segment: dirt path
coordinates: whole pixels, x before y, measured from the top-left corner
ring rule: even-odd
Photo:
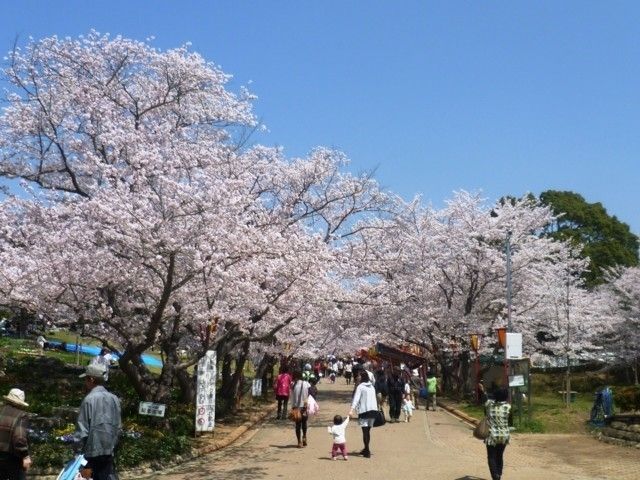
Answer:
[[[331,438],[325,429],[333,415],[347,413],[351,390],[343,384],[330,385],[322,384],[319,392],[320,416],[311,420],[308,434],[309,446],[302,449],[296,448],[293,426],[290,422],[270,420],[247,434],[235,445],[161,473],[156,473],[146,478],[156,478],[164,480],[281,479],[322,480],[328,479],[353,480],[411,480],[415,479],[458,480],[489,480],[484,445],[472,437],[470,427],[444,411],[432,412],[416,411],[412,422],[385,425],[372,431],[372,458],[368,459],[352,454],[348,461],[330,459]],[[640,451],[603,444],[587,436],[575,435],[514,435],[512,443],[506,448],[503,480],[636,480],[640,479]],[[347,430],[347,447],[352,452],[362,449],[361,434],[356,421],[352,420]]]

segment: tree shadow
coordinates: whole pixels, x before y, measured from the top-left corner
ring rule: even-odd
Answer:
[[[487,480],[483,477],[479,477],[467,475],[465,475],[465,476],[454,479],[457,480]]]

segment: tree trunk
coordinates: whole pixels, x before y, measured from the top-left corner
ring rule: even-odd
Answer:
[[[273,367],[275,364],[276,359],[266,353],[261,360],[259,365],[256,371],[256,378],[262,378],[262,389],[261,393],[263,397],[265,397],[270,387],[273,383],[273,378],[270,379],[269,376],[273,377]]]
[[[139,356],[134,356],[125,352],[118,361],[120,369],[130,382],[133,388],[141,400],[148,401],[152,399],[152,391],[150,383],[148,380],[148,371],[146,367]]]
[[[182,403],[188,404],[192,404],[195,402],[196,394],[196,377],[190,374],[184,369],[179,369],[176,375],[177,381],[180,388],[180,399]]]
[[[241,351],[238,356],[235,363],[235,369],[232,380],[233,407],[234,411],[238,408],[241,398],[244,393],[242,388],[244,383],[244,366],[245,366],[249,351],[249,341],[243,342]]]

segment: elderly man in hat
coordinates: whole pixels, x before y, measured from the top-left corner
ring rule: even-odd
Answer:
[[[28,452],[27,431],[27,415],[25,411],[28,405],[25,401],[25,394],[21,389],[13,388],[4,398],[5,403],[0,411],[0,479],[5,480],[23,480],[26,476],[25,472],[31,467],[31,459]]]
[[[86,479],[90,477],[94,480],[112,480],[117,478],[113,461],[114,452],[121,429],[121,411],[119,398],[107,391],[104,386],[105,369],[103,365],[90,364],[80,377],[85,379],[85,389],[88,393],[82,401],[77,422],[77,429],[74,435],[87,462],[87,468],[91,472],[83,472]]]

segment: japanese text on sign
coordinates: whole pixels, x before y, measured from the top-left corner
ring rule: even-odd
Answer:
[[[139,402],[139,408],[138,413],[142,415],[147,415],[151,416],[164,417],[166,405],[149,402]]]
[[[196,413],[195,428],[196,432],[213,431],[215,423],[215,401],[216,375],[216,351],[207,351],[206,355],[198,361],[197,378]]]

